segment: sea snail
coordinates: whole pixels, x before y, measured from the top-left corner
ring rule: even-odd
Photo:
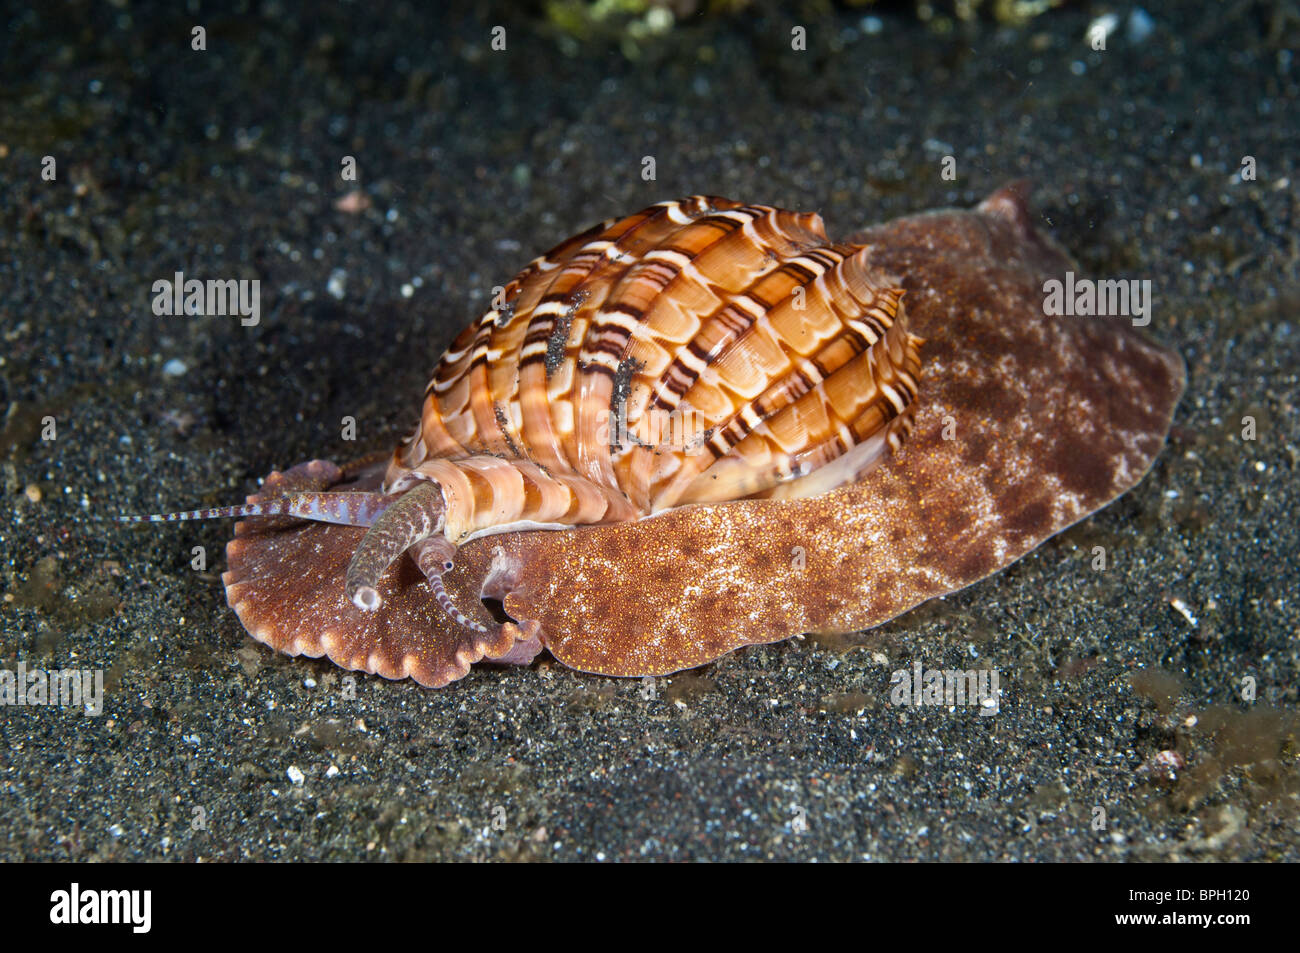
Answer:
[[[442,609],[460,627],[483,632],[488,626],[462,613],[443,586],[460,546],[478,537],[524,530],[556,530],[645,519],[682,507],[748,499],[794,499],[818,496],[857,479],[902,445],[913,426],[922,369],[921,339],[909,332],[900,282],[873,264],[873,245],[829,242],[820,216],[698,195],[600,223],[532,261],[443,355],[426,390],[418,426],[397,448],[377,491],[329,492],[342,471],[319,461],[289,470],[274,496],[237,506],[125,520],[156,521],[218,517],[284,517],[367,528],[339,585],[358,609],[372,613],[381,607],[380,576],[409,553]],[[519,643],[518,659],[529,659],[541,649],[537,622],[504,621],[500,635]]]

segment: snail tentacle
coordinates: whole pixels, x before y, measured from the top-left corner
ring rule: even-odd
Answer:
[[[454,604],[444,586],[442,576],[453,567],[452,558],[457,548],[442,536],[432,536],[415,543],[411,548],[411,554],[420,570],[424,573],[438,603],[448,617],[462,627],[481,633],[487,633],[487,627],[463,614]]]
[[[540,637],[540,623],[531,620],[498,622],[488,626],[469,618],[456,607],[445,588],[442,576],[453,568],[452,558],[457,548],[442,535],[429,537],[414,544],[409,550],[417,565],[425,575],[437,602],[449,618],[460,626],[484,636],[483,644],[500,644],[503,635],[509,647],[502,653],[489,655],[492,661],[500,664],[527,665],[544,649]],[[503,565],[507,560],[497,558],[502,550],[498,547],[494,556],[493,567],[484,583],[483,593],[496,592],[504,594],[502,586],[509,584],[514,576]]]
[[[355,526],[371,526],[385,510],[397,499],[393,496],[370,492],[298,492],[257,502],[198,510],[158,514],[117,516],[117,521],[126,523],[167,522],[227,518],[272,517],[290,517],[312,521]]]

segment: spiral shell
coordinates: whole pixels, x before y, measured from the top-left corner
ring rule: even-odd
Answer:
[[[760,497],[800,497],[821,494],[853,479],[901,445],[912,426],[920,365],[920,339],[908,333],[900,288],[870,268],[871,246],[830,243],[820,216],[696,195],[601,223],[531,262],[445,353],[426,391],[419,427],[396,449],[384,490],[397,494],[423,479],[441,486],[446,506],[445,538],[455,545],[492,532],[630,520],[679,506]]]

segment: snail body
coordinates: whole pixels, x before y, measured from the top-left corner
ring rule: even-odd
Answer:
[[[444,353],[425,392],[419,425],[395,450],[379,492],[322,493],[332,480],[300,470],[278,498],[160,519],[212,516],[281,516],[369,527],[345,575],[345,593],[361,610],[374,611],[382,602],[376,582],[395,560],[410,552],[445,611],[464,627],[487,628],[458,611],[441,584],[459,546],[483,535],[631,521],[688,505],[754,498],[798,498],[825,493],[861,475],[902,444],[912,426],[920,366],[920,339],[908,332],[901,290],[870,267],[870,245],[831,244],[819,216],[697,195],[603,222],[531,261]],[[511,629],[525,643],[537,634]]]
[[[437,688],[465,676],[477,661],[526,663],[544,649],[569,668],[615,676],[664,675],[713,661],[742,646],[781,641],[799,633],[858,633],[993,574],[1135,486],[1161,450],[1186,379],[1181,357],[1118,320],[1056,314],[1044,307],[1044,284],[1080,268],[1037,224],[1021,184],[1011,184],[970,209],[933,210],[875,225],[832,244],[818,217],[703,197],[661,204],[590,229],[531,262],[445,352],[423,396],[418,426],[390,455],[339,466],[319,459],[270,474],[243,506],[135,519],[154,521],[242,515],[226,548],[226,599],[252,637],[287,655],[326,656],[343,667]],[[920,338],[925,336],[925,370],[920,395]]]

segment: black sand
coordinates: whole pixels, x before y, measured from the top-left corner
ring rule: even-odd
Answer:
[[[102,4],[9,18],[0,115],[0,394],[4,401],[0,668],[103,669],[106,698],[99,718],[60,708],[0,708],[0,857],[7,859],[722,859],[1297,860],[1297,468],[1300,464],[1300,295],[1293,23],[1270,41],[1265,6],[1206,2],[1155,8],[1153,33],[1131,40],[1122,25],[1099,54],[1085,46],[1086,4],[1008,28],[986,23],[941,36],[894,9],[864,30],[862,9],[822,20],[760,13],[681,24],[630,60],[614,48],[560,41],[521,13],[463,13],[435,23],[398,4],[208,17],[206,53],[190,49],[192,17]],[[545,661],[528,669],[480,670],[441,692],[354,675],[322,662],[279,657],[246,637],[219,587],[228,524],[122,528],[106,517],[240,501],[267,471],[313,457],[341,460],[383,449],[410,426],[436,354],[531,255],[602,217],[697,191],[822,212],[833,235],[922,208],[968,204],[1020,176],[1033,177],[1045,226],[1093,276],[1151,279],[1156,297],[1150,333],[1185,356],[1190,380],[1167,450],[1138,489],[993,579],[860,636],[751,649],[653,686],[580,674]],[[891,707],[888,675],[920,658],[928,667],[994,666],[1005,690],[1000,714]],[[190,276],[261,279],[262,320],[154,316],[151,285],[179,270]],[[369,210],[340,211],[342,156],[355,155]],[[1172,781],[1143,766],[1168,749],[1187,762]],[[808,26],[808,51],[789,50],[795,23]],[[489,49],[494,24],[507,27],[507,51]],[[944,155],[956,156],[957,181],[940,178]],[[1243,156],[1254,156],[1258,178],[1240,182]],[[357,440],[340,439],[342,417],[357,419]],[[206,547],[207,570],[191,569],[192,546]],[[1095,545],[1110,554],[1106,572],[1091,569]],[[55,182],[40,178],[44,155],[57,160]],[[643,156],[655,157],[656,181],[642,180]]]

